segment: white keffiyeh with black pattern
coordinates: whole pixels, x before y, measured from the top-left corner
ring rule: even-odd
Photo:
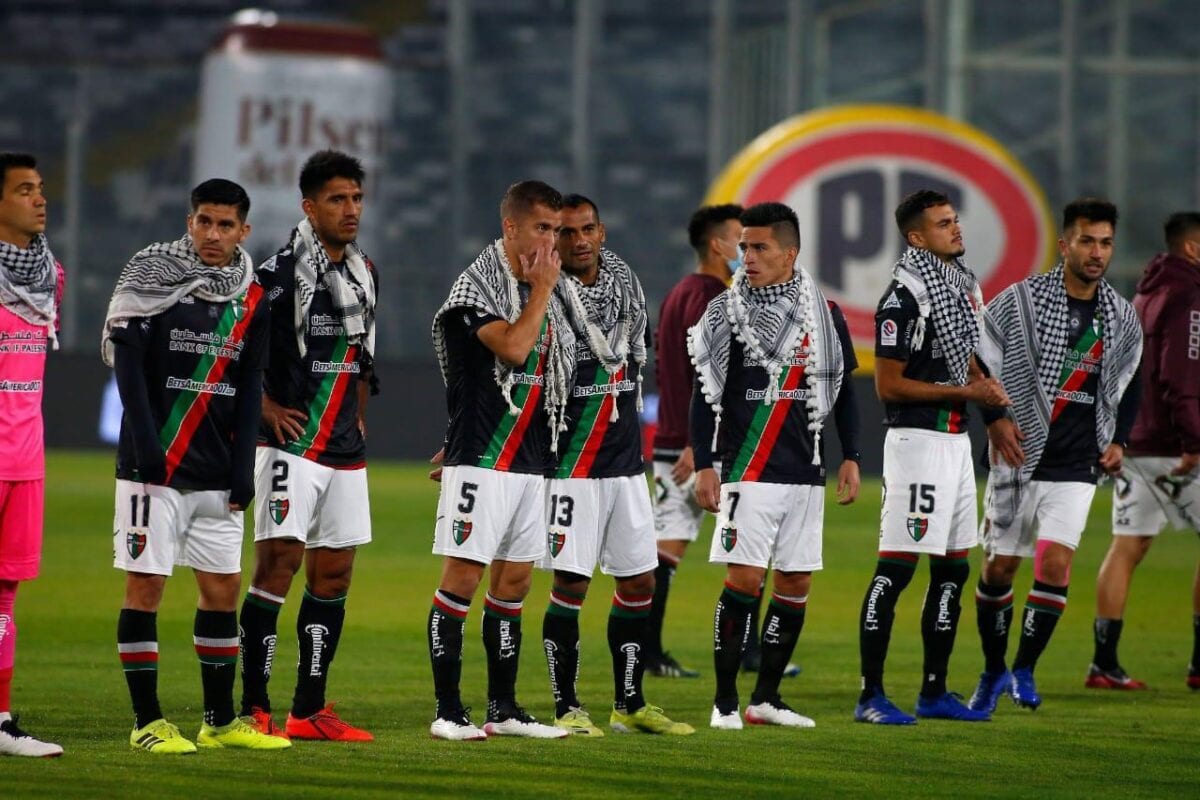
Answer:
[[[978,280],[959,258],[949,265],[927,250],[909,246],[903,253],[893,269],[894,279],[910,291],[917,303],[919,314],[913,336],[913,349],[922,347],[927,319],[933,319],[951,381],[954,385],[967,385],[969,359],[978,345],[983,301]]]
[[[106,313],[102,334],[102,358],[107,365],[112,366],[114,351],[111,336],[114,326],[129,319],[148,317],[164,312],[185,296],[192,295],[205,301],[224,303],[246,292],[253,278],[253,265],[249,254],[241,247],[237,246],[230,266],[220,267],[207,265],[200,258],[188,233],[177,240],[152,244],[135,254],[120,273]]]
[[[808,335],[809,343],[805,366],[808,426],[814,437],[813,462],[820,463],[820,435],[824,421],[835,404],[843,378],[844,358],[828,303],[814,280],[797,264],[794,278],[788,282],[756,288],[750,286],[743,271],[737,272],[730,288],[710,302],[701,320],[688,331],[688,347],[705,400],[714,410],[719,425],[733,337],[742,343],[749,357],[766,370],[768,381],[763,403],[770,406],[778,397],[780,376]]]
[[[322,284],[329,290],[335,312],[339,314],[349,343],[362,347],[368,363],[373,359],[375,342],[375,285],[367,265],[368,260],[355,241],[348,244],[345,250],[345,265],[349,278],[341,273],[331,262],[325,249],[314,232],[310,222],[306,217],[293,231],[288,249],[295,258],[295,325],[300,356],[304,357],[306,353],[305,337],[308,328],[309,312],[317,286]]]
[[[30,324],[45,327],[53,348],[57,350],[58,344],[55,330],[57,281],[58,276],[57,263],[44,234],[36,234],[25,249],[0,240],[0,304]]]
[[[1052,410],[1060,388],[1061,375],[1070,340],[1070,318],[1063,268],[1060,263],[1053,271],[1018,282],[1002,292],[987,306],[978,355],[993,377],[999,379],[1014,404],[1010,412],[1025,437],[1021,444],[1025,454],[1025,465],[1016,469],[1001,459],[992,465],[985,494],[985,520],[990,518],[994,525],[1009,526],[1019,511],[1025,489],[1040,460],[1049,435]],[[1119,403],[1136,370],[1142,351],[1142,330],[1134,308],[1103,279],[1098,286],[1097,312],[1103,346],[1096,411],[1096,444],[1100,452],[1109,445],[1114,434]]]
[[[485,248],[477,258],[455,281],[446,300],[435,314],[432,326],[432,339],[444,382],[448,381],[448,357],[444,328],[446,315],[456,309],[475,309],[513,324],[520,316],[522,308],[518,282],[511,268],[501,238]],[[574,377],[574,358],[575,338],[556,293],[552,293],[548,307],[551,330],[551,340],[544,373],[544,405],[549,417],[552,450],[556,450],[558,435],[565,427],[565,411]],[[512,395],[515,379],[515,368],[496,356],[494,370],[495,379],[512,415],[521,411],[513,402]]]
[[[610,377],[611,391],[615,399],[619,385],[615,377],[631,357],[638,367],[638,385],[637,408],[641,411],[642,369],[646,363],[647,353],[645,340],[648,321],[645,297],[639,281],[629,266],[612,251],[602,248],[596,281],[591,285],[585,285],[573,276],[564,273],[555,291],[562,295],[567,313],[578,336],[582,337],[591,353],[599,360]],[[614,401],[610,419],[615,422],[620,416]]]

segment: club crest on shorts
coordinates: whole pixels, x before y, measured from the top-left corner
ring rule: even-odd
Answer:
[[[723,548],[726,552],[730,552],[736,545],[738,537],[736,527],[732,525],[720,529],[720,542]]]
[[[132,558],[136,559],[145,551],[147,543],[147,534],[135,531],[129,531],[126,538],[127,550]]]
[[[927,534],[929,523],[928,518],[924,517],[909,517],[906,523],[908,532],[914,541],[918,542]]]
[[[268,505],[269,514],[276,525],[281,525],[289,513],[290,507],[290,500],[285,496],[275,496],[270,499]]]
[[[452,534],[456,545],[461,545],[468,540],[472,532],[473,524],[471,520],[459,518],[453,521],[452,526]]]
[[[561,530],[551,530],[548,534],[548,546],[552,557],[557,557],[560,553],[565,545],[566,533]]]

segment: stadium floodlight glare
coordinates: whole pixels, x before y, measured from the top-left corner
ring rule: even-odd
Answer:
[[[240,10],[233,15],[232,21],[234,25],[252,25],[268,27],[276,25],[278,21],[278,14],[272,11],[259,9],[250,8]]]

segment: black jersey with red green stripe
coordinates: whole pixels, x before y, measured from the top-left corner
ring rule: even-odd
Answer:
[[[116,342],[142,352],[152,418],[167,460],[167,486],[179,489],[204,490],[229,490],[232,471],[233,432],[236,426],[237,386],[246,370],[263,370],[267,357],[269,311],[263,287],[253,282],[244,294],[230,302],[218,303],[187,296],[165,311],[155,316],[130,320],[126,325],[114,329],[110,337]],[[123,418],[119,440],[116,478],[139,481],[132,429]]]
[[[495,356],[478,338],[478,329],[500,318],[470,308],[459,308],[446,312],[444,320],[447,372],[447,407],[449,419],[444,447],[444,466],[466,465],[508,472],[544,475],[551,466],[548,417],[544,407],[544,373],[553,329],[547,318],[543,320],[539,338],[523,366],[515,370],[511,397],[518,413],[512,413],[495,379]],[[521,284],[522,303],[527,299],[528,288]]]
[[[936,384],[950,384],[950,375],[933,318],[925,318],[923,338],[919,347],[913,346],[919,312],[917,303],[908,289],[894,280],[882,296],[875,317],[875,357],[907,362],[902,373],[905,378]],[[965,403],[920,403],[886,402],[885,407],[884,425],[888,427],[909,427],[956,433],[965,433],[968,420]]]
[[[584,337],[577,339],[576,379],[567,408],[567,430],[560,436],[558,450],[559,463],[553,475],[559,478],[603,478],[636,475],[644,471],[641,426],[637,405],[639,366],[631,359],[612,376],[592,354]],[[612,420],[614,404],[618,413],[618,419]],[[615,397],[611,390],[614,386],[617,391]]]
[[[258,442],[334,468],[357,468],[365,465],[365,441],[359,426],[359,382],[368,379],[369,365],[360,346],[350,344],[328,288],[322,283],[316,287],[308,313],[304,356],[300,356],[295,318],[295,261],[290,250],[285,249],[263,263],[257,272],[271,305],[271,329],[269,361],[263,390],[274,401],[286,407],[303,411],[307,416],[304,432],[296,441],[279,442],[264,421]],[[377,286],[377,272],[369,260],[367,266]],[[339,263],[338,268],[349,282],[355,280]]]
[[[769,404],[764,402],[769,377],[766,370],[745,353],[743,344],[735,337],[731,342],[728,370],[723,398],[718,448],[723,471],[722,482],[749,481],[788,484],[825,485],[824,465],[813,464],[813,434],[808,428],[807,398],[808,389],[804,374],[808,351],[807,336],[795,351],[792,359],[778,377],[779,398]],[[846,378],[857,365],[845,317],[838,306],[831,303],[830,308],[842,348]]]
[[[1098,296],[1087,301],[1068,297],[1069,321],[1068,348],[1060,374],[1058,391],[1051,410],[1051,422],[1042,456],[1032,476],[1032,480],[1084,482],[1097,481],[1099,452],[1096,435],[1096,408],[1103,351],[1102,322],[1096,316]]]

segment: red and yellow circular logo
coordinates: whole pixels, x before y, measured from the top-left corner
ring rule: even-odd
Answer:
[[[901,197],[924,187],[948,194],[960,216],[967,251],[964,259],[981,280],[985,299],[1053,262],[1055,238],[1053,221],[1042,190],[1026,169],[994,139],[971,126],[923,109],[865,104],[824,110],[789,118],[760,135],[732,159],[710,188],[705,203],[778,201],[790,205],[799,215],[802,244],[799,262],[821,283],[823,291],[843,308],[863,367],[873,362],[874,311],[904,244],[892,214]]]

